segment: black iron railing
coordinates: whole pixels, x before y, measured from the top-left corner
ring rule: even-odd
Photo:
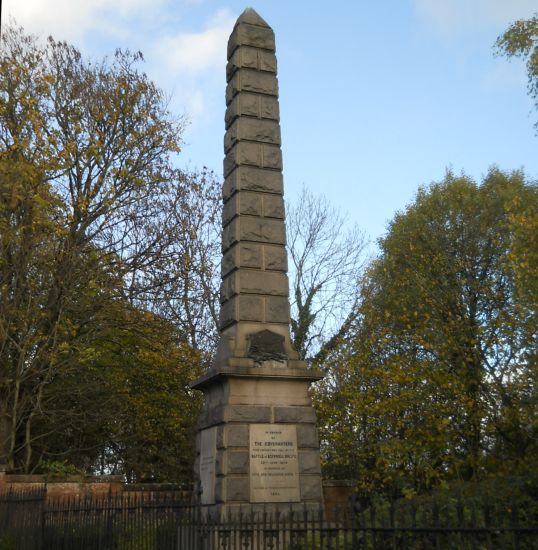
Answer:
[[[69,549],[94,550],[385,550],[392,549],[425,550],[490,550],[495,549],[538,550],[538,530],[537,503],[526,501],[521,505],[514,502],[509,505],[462,498],[421,502],[403,499],[391,502],[383,501],[360,506],[356,502],[342,509],[318,510],[295,504],[279,505],[278,512],[269,507],[244,508],[233,514],[215,517],[210,508],[191,505],[171,494],[156,494],[129,496],[47,498],[44,489],[0,494],[0,550],[52,550]]]

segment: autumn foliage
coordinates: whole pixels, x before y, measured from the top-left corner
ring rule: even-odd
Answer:
[[[537,284],[536,231],[538,187],[518,172],[505,173],[493,168],[479,185],[467,177],[448,174],[444,180],[419,191],[413,203],[395,217],[380,244],[380,255],[371,265],[361,295],[360,317],[352,339],[330,359],[327,378],[316,392],[321,417],[327,473],[356,479],[364,491],[381,490],[418,493],[453,480],[478,480],[493,475],[531,471],[537,467],[538,442],[536,374]]]

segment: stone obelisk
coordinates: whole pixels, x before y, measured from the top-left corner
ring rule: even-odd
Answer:
[[[308,391],[310,383],[321,378],[319,371],[308,370],[292,347],[289,328],[290,314],[283,193],[282,161],[274,33],[264,20],[250,7],[238,18],[228,43],[224,160],[221,310],[219,347],[212,367],[207,374],[191,385],[205,394],[205,404],[199,420],[198,456],[195,468],[200,480],[200,502],[217,511],[234,511],[247,505],[283,508],[293,504],[317,506],[322,502],[321,478],[316,418]]]

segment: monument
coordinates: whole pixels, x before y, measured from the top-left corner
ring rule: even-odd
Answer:
[[[321,378],[320,371],[309,370],[293,348],[290,337],[290,314],[283,193],[282,160],[274,32],[254,10],[249,8],[238,18],[228,43],[224,160],[221,309],[220,316],[220,339],[217,354],[210,370],[191,386],[204,392],[205,402],[199,421],[198,455],[195,467],[200,481],[200,502],[216,513],[259,508],[317,507],[323,502],[316,417],[308,391],[310,383]]]

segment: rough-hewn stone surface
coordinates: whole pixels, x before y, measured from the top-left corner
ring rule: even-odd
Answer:
[[[276,407],[274,412],[275,422],[284,423],[316,423],[316,415],[313,407]]]
[[[268,25],[253,10],[247,9],[238,20],[228,43],[226,104],[224,148],[225,152],[223,196],[224,201],[222,251],[223,249],[221,297],[222,309],[220,319],[221,331],[241,322],[256,322],[289,327],[290,311],[288,299],[289,285],[287,276],[286,239],[284,221],[281,138],[279,121],[277,69],[274,34]],[[288,330],[285,343],[286,354],[290,357],[294,356]],[[246,349],[243,343],[236,341],[236,350]]]

